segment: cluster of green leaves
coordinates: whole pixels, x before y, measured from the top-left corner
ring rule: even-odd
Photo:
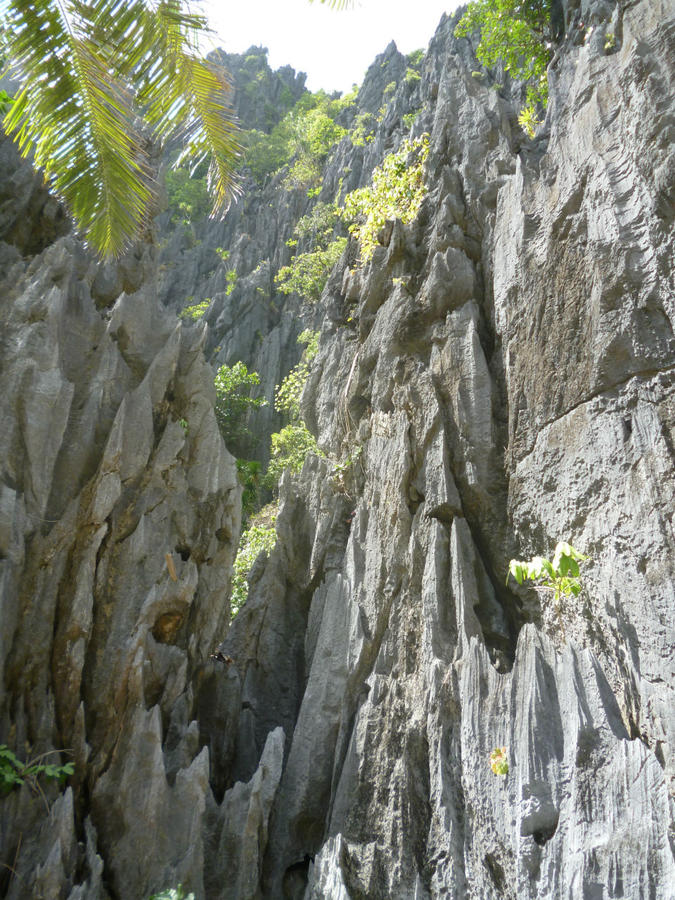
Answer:
[[[397,86],[395,80],[387,84],[383,91],[383,99],[390,99],[395,92]]]
[[[403,115],[402,120],[403,124],[406,129],[410,129],[415,121],[418,117],[422,111],[422,108],[418,108],[408,113]]]
[[[194,900],[194,893],[185,894],[182,885],[178,884],[177,888],[171,888],[163,890],[159,893],[151,895],[150,900]]]
[[[42,777],[64,783],[67,778],[74,774],[74,764],[70,762],[60,765],[41,762],[47,754],[43,755],[28,763],[21,762],[12,751],[4,744],[0,744],[0,793],[7,793],[15,787],[28,783],[35,787],[38,778]]]
[[[329,97],[323,90],[316,93],[306,93],[273,129],[269,135],[256,130],[249,131],[246,138],[247,144],[244,162],[257,182],[262,183],[267,177],[287,165],[292,164],[284,182],[287,188],[307,188],[315,186],[320,177],[321,165],[332,147],[347,131],[335,121],[345,106],[353,103],[353,98],[337,99]]]
[[[310,213],[300,219],[294,229],[295,238],[287,242],[288,246],[297,246],[299,240],[309,240],[314,248],[310,251],[295,255],[288,266],[282,267],[275,277],[275,282],[282,293],[296,293],[309,302],[315,302],[319,299],[329,274],[346,246],[346,238],[335,238],[335,228],[341,220],[341,211],[336,204],[329,204],[321,201],[314,206]]]
[[[421,79],[421,75],[416,70],[411,67],[408,67],[405,74],[404,80],[407,85],[414,85],[418,83]]]
[[[206,19],[181,0],[64,0],[12,0],[3,25],[3,40],[13,76],[22,84],[2,122],[7,133],[13,133],[24,157],[32,152],[35,166],[43,169],[54,190],[63,198],[90,244],[105,256],[117,256],[144,231],[157,205],[157,184],[151,154],[154,147],[180,130],[182,150],[175,164],[191,160],[195,165],[209,157],[209,185],[214,201],[214,214],[225,212],[236,184],[233,175],[239,148],[227,74],[217,63],[203,57],[198,47],[207,31]]]
[[[182,223],[188,226],[206,218],[211,208],[211,202],[205,177],[193,177],[186,168],[180,168],[168,172],[166,176],[166,187],[168,199],[168,208],[171,215],[171,221],[174,225]]]
[[[4,116],[8,110],[11,105],[12,101],[12,97],[8,94],[6,90],[2,89],[0,92],[0,116]]]
[[[331,239],[335,228],[341,220],[341,212],[335,204],[327,203],[321,201],[316,203],[308,214],[299,219],[294,228],[294,233],[298,239],[309,239],[319,246],[326,246]],[[298,242],[289,241],[287,245],[291,246]]]
[[[510,561],[507,577],[507,584],[509,576],[513,576],[519,585],[526,580],[532,581],[542,588],[551,591],[558,602],[565,596],[577,595],[581,592],[579,563],[589,558],[573,548],[569,543],[559,542],[556,546],[552,562],[543,557],[537,556],[526,562],[515,560]]]
[[[247,578],[256,560],[261,552],[270,553],[276,542],[276,517],[277,511],[276,504],[269,504],[252,517],[248,527],[242,534],[234,566],[231,597],[231,616],[235,615],[246,601],[248,592]]]
[[[551,0],[472,0],[455,29],[456,37],[466,37],[474,32],[480,32],[480,40],[476,50],[476,55],[482,64],[489,67],[501,62],[505,70],[515,79],[530,82],[527,89],[526,104],[519,117],[520,124],[532,138],[540,122],[537,112],[538,105],[545,108],[548,100],[548,84],[546,70],[552,56]]]
[[[328,277],[346,247],[347,239],[339,236],[325,247],[318,247],[314,250],[294,256],[289,265],[281,268],[275,277],[275,282],[279,290],[285,294],[296,293],[309,302],[316,302],[320,297]]]
[[[272,434],[270,460],[264,481],[265,486],[269,489],[275,489],[284,470],[288,469],[295,474],[300,471],[308,454],[321,455],[314,437],[309,431],[301,417],[300,403],[302,394],[309,372],[309,365],[318,352],[319,332],[304,330],[298,338],[298,342],[304,344],[305,348],[300,361],[276,389],[275,400],[275,409],[287,415],[290,421],[281,431]]]
[[[406,58],[408,66],[414,69],[419,69],[421,65],[424,58],[425,52],[423,48],[420,48],[407,54]]]
[[[429,135],[425,134],[413,141],[405,140],[398,150],[387,155],[380,166],[374,170],[371,185],[353,191],[345,199],[345,218],[351,222],[349,230],[361,242],[361,262],[366,263],[371,258],[378,241],[378,235],[387,220],[400,219],[405,225],[414,220],[427,190],[424,178],[424,167],[429,151]]]
[[[557,613],[563,635],[564,631],[561,606],[561,602],[564,597],[577,596],[581,591],[579,563],[589,558],[573,548],[569,543],[559,542],[556,546],[552,561],[542,557],[537,556],[526,562],[514,559],[510,561],[506,582],[508,583],[509,576],[513,576],[519,585],[526,580],[533,581],[539,589],[553,594]]]
[[[219,368],[214,383],[217,397],[215,408],[216,417],[222,434],[229,448],[242,456],[249,452],[252,436],[246,424],[251,409],[260,408],[266,404],[264,398],[250,397],[251,388],[260,384],[259,375],[255,372],[249,372],[245,364],[240,361],[231,366],[224,365]]]
[[[190,319],[194,321],[201,319],[207,311],[211,303],[211,298],[207,298],[198,303],[184,307],[179,313],[179,318],[186,319]]]
[[[278,412],[287,413],[292,421],[298,420],[300,416],[300,402],[303,389],[308,377],[310,364],[318,352],[319,332],[307,329],[298,336],[298,343],[305,345],[305,349],[302,354],[300,362],[296,365],[277,388],[275,395],[275,408]]]
[[[498,747],[490,754],[490,766],[493,773],[501,776],[505,776],[508,774],[509,768],[507,756],[507,747]]]
[[[317,445],[316,440],[306,426],[303,420],[289,424],[271,435],[271,456],[264,482],[266,487],[273,490],[277,486],[284,471],[288,470],[292,473],[299,473],[302,469],[308,454],[322,455]]]
[[[371,112],[364,112],[357,115],[351,128],[349,134],[350,140],[354,146],[364,146],[374,140],[374,136],[377,124],[377,119]]]
[[[242,513],[246,519],[252,515],[258,507],[261,484],[261,472],[262,468],[261,463],[255,460],[249,460],[241,458],[237,458],[236,463],[239,482],[242,486]]]
[[[226,284],[225,293],[227,297],[234,291],[237,281],[238,276],[236,270],[231,269],[226,272],[225,279],[226,277]]]

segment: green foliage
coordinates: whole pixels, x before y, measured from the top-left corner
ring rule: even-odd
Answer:
[[[277,388],[275,398],[275,409],[288,415],[291,422],[280,431],[271,435],[271,458],[264,480],[264,486],[271,490],[275,489],[284,470],[288,469],[295,474],[300,471],[308,454],[322,455],[313,436],[301,419],[300,404],[302,394],[309,372],[309,365],[318,352],[319,332],[304,330],[298,338],[298,342],[306,345],[300,361]]]
[[[377,123],[376,117],[371,112],[365,112],[357,115],[354,121],[352,128],[349,133],[350,139],[354,146],[362,146],[373,141]]]
[[[518,116],[518,122],[530,138],[534,138],[536,132],[536,128],[542,123],[537,113],[534,105],[526,105],[521,111]]]
[[[243,489],[242,498],[242,512],[246,518],[253,514],[258,505],[259,496],[261,484],[261,465],[258,461],[239,458],[236,461],[238,477]]]
[[[261,552],[270,553],[276,542],[276,516],[277,512],[275,504],[269,504],[251,518],[249,526],[242,534],[234,566],[231,597],[231,616],[235,615],[246,601],[248,592],[247,578],[256,560]]]
[[[561,602],[564,597],[577,596],[581,591],[579,563],[589,558],[573,548],[569,543],[560,542],[556,546],[552,562],[538,555],[527,562],[511,559],[506,580],[507,585],[509,576],[513,576],[519,585],[526,580],[533,581],[539,589],[553,593],[557,612],[563,632],[564,628],[562,623]]]
[[[390,98],[394,93],[397,86],[395,80],[386,85],[383,91],[383,98],[386,99]]]
[[[415,121],[418,117],[422,111],[422,108],[418,108],[408,113],[403,115],[402,120],[403,124],[406,129],[410,129]]]
[[[264,406],[267,402],[262,398],[252,398],[248,393],[251,387],[259,385],[260,379],[256,372],[249,372],[245,364],[240,361],[231,367],[224,365],[219,368],[214,382],[217,398],[215,408],[216,417],[223,437],[230,449],[241,450],[249,447],[252,436],[246,424],[250,410]]]
[[[348,230],[361,242],[361,260],[364,264],[371,258],[377,243],[377,236],[387,220],[400,219],[405,225],[414,220],[427,190],[424,180],[424,166],[429,150],[429,135],[425,134],[414,141],[405,140],[398,150],[386,156],[381,165],[374,170],[371,185],[352,192],[345,199],[345,219],[353,221]]]
[[[176,224],[181,222],[186,225],[190,225],[207,217],[211,207],[211,203],[205,178],[192,177],[184,167],[168,172],[166,176],[166,187],[168,198],[168,208],[171,215],[171,223]]]
[[[190,319],[194,321],[201,319],[207,311],[211,303],[211,298],[207,298],[196,304],[185,307],[179,312],[179,318],[186,319]]]
[[[325,247],[332,237],[334,229],[341,219],[341,212],[335,204],[331,204],[319,201],[309,213],[301,218],[294,227],[294,234],[300,239],[311,238],[316,245]]]
[[[10,108],[13,99],[4,89],[0,91],[0,116],[4,116]]]
[[[408,66],[405,76],[404,80],[406,84],[410,85],[414,85],[421,81],[421,75],[414,69]]]
[[[317,445],[314,437],[307,428],[303,421],[286,425],[281,431],[271,434],[271,456],[264,482],[269,489],[275,489],[284,471],[289,470],[293,473],[300,473],[308,454],[322,455]]]
[[[194,900],[194,892],[186,895],[180,883],[176,888],[163,889],[160,893],[151,895],[150,900]]]
[[[336,123],[329,113],[330,103],[323,95],[319,104],[292,119],[293,129],[292,154],[297,157],[284,181],[284,185],[289,189],[300,188],[311,188],[316,184],[320,176],[320,167],[330,150],[346,133],[346,129]]]
[[[225,212],[236,185],[232,175],[239,149],[227,75],[219,65],[202,57],[198,49],[206,31],[206,20],[180,0],[155,4],[147,0],[13,0],[5,20],[3,38],[13,76],[22,84],[3,122],[6,132],[13,133],[24,157],[32,152],[34,162],[68,206],[90,244],[104,256],[117,256],[144,231],[158,201],[151,154],[157,145],[180,130],[182,149],[177,165],[189,159],[196,163],[210,156],[209,183],[214,200],[214,214]]]
[[[329,274],[341,255],[346,245],[346,238],[333,239],[335,227],[341,218],[341,212],[336,205],[318,202],[310,213],[299,220],[294,229],[296,239],[287,242],[288,246],[296,246],[299,240],[310,239],[314,245],[314,250],[294,256],[289,265],[281,268],[275,277],[275,282],[282,293],[296,293],[309,302],[316,302],[320,296]]]
[[[232,269],[227,271],[225,276],[226,280],[226,284],[225,293],[227,297],[234,291],[237,281],[238,276],[235,270]]]
[[[347,131],[334,120],[352,100],[332,99],[322,90],[314,94],[306,93],[274,128],[269,135],[255,130],[247,132],[247,145],[245,162],[258,184],[284,166],[293,163],[283,184],[289,189],[314,187],[320,175],[320,167],[332,147]]]
[[[324,248],[318,248],[313,251],[296,255],[291,261],[290,265],[282,267],[275,277],[275,282],[282,293],[296,293],[309,302],[316,302],[320,297],[328,277],[331,271],[340,257],[347,243],[347,238],[338,237]]]
[[[526,580],[532,581],[541,587],[554,593],[557,602],[564,596],[577,595],[581,592],[579,562],[589,559],[566,542],[559,542],[556,546],[552,562],[538,555],[527,562],[515,560],[510,561],[507,577],[507,584],[509,575],[514,577],[518,584],[522,584]]]
[[[498,747],[490,754],[490,766],[494,774],[502,776],[507,776],[509,769],[507,758],[507,747]]]
[[[417,69],[421,66],[425,53],[424,49],[420,48],[407,54],[407,60],[408,66]]]
[[[298,343],[306,345],[302,355],[300,362],[296,365],[277,388],[275,396],[275,409],[279,412],[287,413],[292,421],[298,421],[300,417],[300,400],[309,372],[310,363],[318,353],[318,345],[320,333],[307,329],[298,336]]]
[[[539,103],[546,108],[548,96],[547,67],[552,55],[552,38],[550,25],[551,11],[551,0],[472,0],[455,29],[456,37],[465,37],[480,30],[480,40],[476,50],[477,57],[484,66],[489,67],[501,61],[505,71],[517,80],[530,81],[524,112],[530,110],[521,124],[531,137],[538,122],[535,109]]]
[[[230,254],[230,251],[225,249],[221,247],[216,247],[218,248],[214,248],[214,252],[219,256],[222,262],[226,262],[229,258]]]
[[[35,789],[37,788],[37,778],[43,777],[49,780],[55,780],[63,784],[68,777],[74,774],[74,765],[71,761],[63,765],[59,765],[41,762],[50,754],[44,754],[27,763],[20,761],[12,751],[4,744],[0,744],[0,794],[7,794],[15,787],[22,785],[27,782]]]

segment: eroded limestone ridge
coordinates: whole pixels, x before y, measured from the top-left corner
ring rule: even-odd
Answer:
[[[234,464],[217,431],[204,342],[236,344],[237,310],[247,313],[247,289],[217,302],[207,330],[175,324],[152,246],[112,268],[95,265],[73,237],[61,237],[58,210],[0,146],[37,240],[5,203],[2,219],[0,553],[0,742],[41,751],[72,747],[75,771],[67,789],[46,788],[49,814],[27,785],[0,799],[2,890],[8,897],[139,898],[180,882],[198,898],[486,898],[672,900],[675,713],[674,399],[673,8],[664,0],[626,5],[598,2],[565,9],[567,36],[550,70],[551,99],[544,127],[533,142],[518,128],[509,86],[495,88],[444,18],[413,85],[401,76],[372,142],[359,148],[342,141],[324,170],[323,191],[335,193],[341,176],[356,188],[402,136],[401,114],[421,107],[412,132],[429,132],[428,193],[415,223],[387,227],[370,263],[359,269],[353,242],[329,279],[316,312],[322,340],[303,399],[303,415],[327,456],[309,458],[301,475],[281,481],[277,546],[254,570],[248,600],[228,631],[228,583],[239,530],[239,493]],[[548,552],[562,538],[589,554],[580,595],[565,602],[561,624],[549,597],[504,582],[509,558]],[[242,255],[270,241],[269,222],[285,240],[301,210],[272,183],[239,218]],[[362,87],[362,108],[379,108],[385,82],[373,72]],[[509,774],[494,775],[489,754],[505,746]],[[284,251],[269,245],[269,266],[284,264]],[[337,479],[333,467],[351,455],[353,462]],[[401,68],[395,47],[381,57]]]

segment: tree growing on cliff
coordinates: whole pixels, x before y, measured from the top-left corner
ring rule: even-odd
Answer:
[[[466,37],[475,32],[480,32],[480,38],[475,55],[486,68],[501,62],[505,70],[515,79],[529,82],[526,97],[526,104],[519,117],[519,122],[532,137],[539,120],[535,110],[538,104],[546,108],[548,96],[547,67],[552,55],[553,37],[551,22],[552,0],[472,0],[455,29],[455,36]]]
[[[183,149],[175,163],[210,161],[208,179],[215,215],[225,211],[237,186],[234,170],[239,151],[230,84],[225,69],[201,57],[197,45],[207,30],[205,18],[193,11],[181,0],[11,0],[3,38],[12,75],[22,84],[2,122],[6,131],[13,134],[24,157],[32,152],[36,167],[43,169],[55,192],[64,200],[88,242],[104,256],[116,257],[144,231],[157,203],[157,164],[152,155],[167,137],[179,135]]]

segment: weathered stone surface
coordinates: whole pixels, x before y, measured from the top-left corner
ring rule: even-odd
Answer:
[[[2,308],[2,514],[0,572],[2,618],[0,732],[22,758],[63,749],[75,764],[74,786],[53,804],[47,824],[43,805],[28,785],[2,802],[1,809],[5,885],[10,897],[142,896],[182,879],[203,893],[201,838],[209,775],[208,752],[198,742],[193,695],[195,678],[228,625],[227,587],[240,524],[239,489],[234,462],[223,445],[213,414],[212,376],[201,355],[204,332],[186,331],[159,308],[148,279],[133,297],[122,292],[109,310],[98,309],[93,295],[100,271],[74,238],[57,241],[4,289]],[[186,717],[176,743],[185,747],[168,783],[165,772],[166,737],[177,711]],[[141,268],[152,271],[153,260],[146,250]],[[51,786],[47,798],[59,795]]]
[[[343,139],[326,166],[320,200],[359,186],[405,133],[430,132],[429,193],[412,225],[389,224],[370,264],[359,270],[351,244],[312,311],[274,293],[273,275],[290,257],[284,243],[310,204],[304,194],[280,190],[280,175],[235,207],[224,223],[205,225],[198,245],[177,228],[157,260],[148,247],[121,267],[96,267],[73,238],[60,239],[30,262],[24,242],[4,245],[1,408],[0,573],[2,592],[0,740],[37,751],[73,747],[77,772],[66,792],[48,785],[49,820],[26,786],[0,802],[3,861],[16,859],[17,876],[2,883],[7,896],[90,897],[140,897],[180,881],[201,898],[410,898],[672,900],[674,735],[674,320],[672,102],[673,10],[662,0],[560,4],[566,34],[550,70],[551,100],[545,124],[530,142],[515,123],[522,88],[479,68],[469,41],[453,38],[454,20],[444,18],[414,81],[392,45],[368,72],[356,110],[379,113],[386,86],[396,86],[371,142],[356,148]],[[325,454],[281,482],[276,547],[253,566],[248,599],[228,631],[227,589],[239,521],[235,468],[216,431],[204,346],[215,363],[240,359],[261,370],[266,397],[297,359],[296,335],[306,324],[321,325],[320,349],[303,398],[303,415]],[[509,557],[548,553],[561,538],[587,553],[582,594],[557,608],[548,595],[504,583]],[[213,297],[207,327],[179,325],[170,314],[188,295]],[[228,247],[239,278],[230,294],[217,246]],[[509,775],[492,774],[489,754],[506,746]],[[420,108],[411,130],[401,118]],[[219,642],[224,662],[208,658]],[[279,421],[267,409],[264,430]]]

